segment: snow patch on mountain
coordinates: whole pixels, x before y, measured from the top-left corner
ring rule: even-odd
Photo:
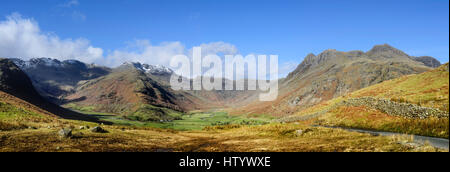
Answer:
[[[142,64],[138,62],[125,62],[124,65],[131,65],[137,69],[142,71],[146,73],[157,75],[172,74],[173,72],[174,71],[169,68],[161,65],[156,65]]]
[[[35,58],[28,60],[24,60],[17,58],[11,58],[11,59],[17,66],[23,70],[41,67],[44,66],[44,67],[63,68],[67,66],[68,65],[73,65],[90,66],[94,66],[92,65],[87,65],[77,60],[70,60],[60,61],[56,59],[48,58]]]

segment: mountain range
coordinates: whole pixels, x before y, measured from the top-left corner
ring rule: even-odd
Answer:
[[[256,95],[256,91],[203,91],[175,91],[170,88],[169,81],[173,71],[167,67],[136,63],[126,63],[116,68],[111,68],[84,63],[76,60],[61,61],[48,58],[37,58],[26,61],[18,59],[2,59],[2,86],[0,90],[42,107],[44,102],[46,107],[58,105],[74,109],[81,108],[87,108],[92,111],[119,114],[126,116],[144,112],[161,116],[170,116],[171,111],[186,112],[194,110],[217,109],[228,109],[235,114],[269,114],[275,116],[285,116],[333,98],[388,80],[407,75],[421,73],[440,66],[440,62],[431,57],[412,57],[388,44],[374,46],[369,52],[356,51],[344,52],[333,50],[327,50],[317,55],[309,54],[298,67],[285,78],[279,80],[280,86],[278,99],[273,102],[259,102]],[[53,108],[43,108],[48,110]]]

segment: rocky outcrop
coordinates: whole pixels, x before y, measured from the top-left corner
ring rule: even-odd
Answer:
[[[111,69],[81,62],[76,60],[70,60],[60,61],[56,59],[46,58],[35,58],[28,60],[15,59],[9,59],[14,62],[31,80],[33,85],[38,93],[48,100],[56,104],[63,104],[63,96],[74,92],[78,83],[82,81],[94,79],[108,74]]]

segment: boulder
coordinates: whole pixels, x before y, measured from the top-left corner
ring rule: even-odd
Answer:
[[[97,126],[93,128],[92,127],[91,132],[98,133],[104,133],[108,132],[99,126]]]
[[[62,129],[58,132],[58,135],[62,138],[71,138],[72,136],[72,129],[66,128]]]
[[[38,128],[31,126],[29,126],[28,129],[36,130]]]
[[[305,132],[302,130],[296,130],[295,133],[298,137],[299,136],[303,134]]]

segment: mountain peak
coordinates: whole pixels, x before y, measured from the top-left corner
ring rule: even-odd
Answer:
[[[384,57],[392,57],[392,55],[396,55],[409,57],[408,56],[408,55],[402,51],[391,46],[392,45],[387,44],[383,44],[381,45],[375,45],[372,49],[367,52],[368,55],[381,55]]]
[[[174,72],[171,69],[161,65],[153,65],[145,64],[138,62],[126,62],[121,66],[131,66],[136,69],[142,71],[146,73],[157,75],[160,75],[171,74]]]
[[[61,68],[67,66],[77,66],[82,68],[86,68],[87,66],[86,64],[80,61],[76,60],[67,60],[61,61],[57,59],[47,58],[44,57],[40,58],[33,58],[28,60],[24,60],[17,58],[13,58],[9,59],[11,60],[18,66],[22,69],[24,70],[25,69],[36,68],[40,66],[51,67]]]
[[[307,55],[304,59],[305,62],[310,63],[314,60],[315,57],[316,59],[316,55],[312,53],[311,53]]]

